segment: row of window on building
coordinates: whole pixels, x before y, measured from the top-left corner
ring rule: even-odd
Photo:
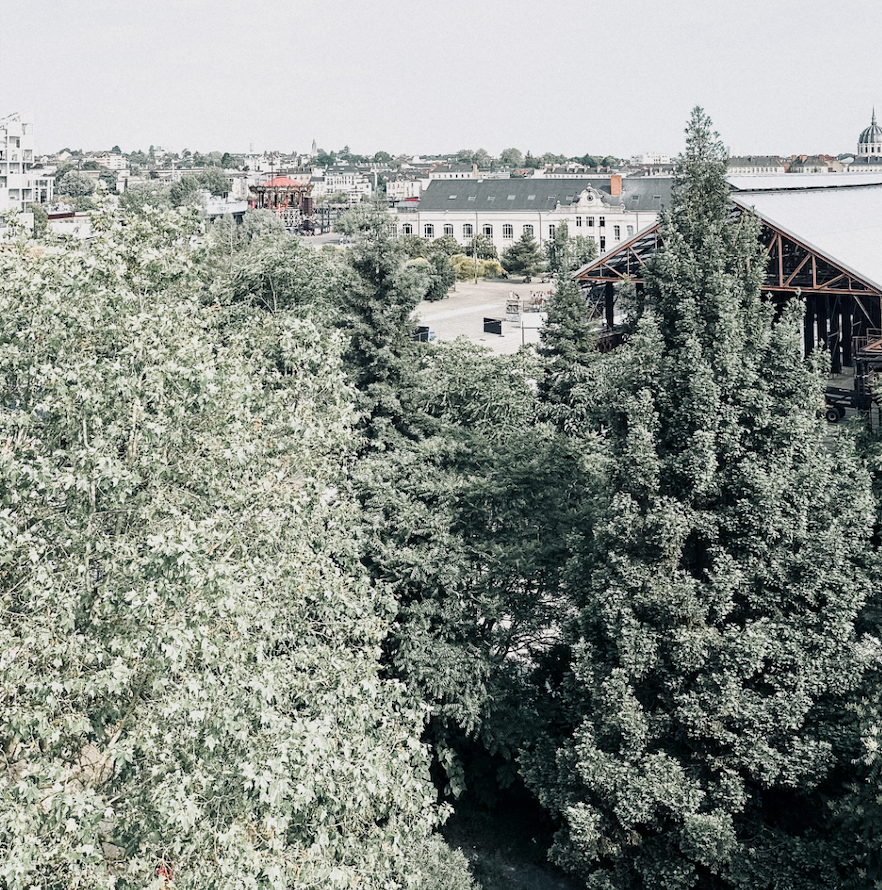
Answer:
[[[471,240],[474,236],[474,225],[465,222],[462,226],[462,241]],[[502,236],[504,240],[514,239],[514,226],[510,224],[502,224]],[[435,225],[427,222],[423,227],[422,236],[431,239],[435,237]],[[493,225],[484,223],[481,227],[481,234],[492,239],[494,230]],[[405,222],[402,226],[402,235],[414,235],[414,225]],[[443,224],[443,236],[454,237],[454,226],[450,224]],[[621,240],[622,226],[613,225],[613,236],[615,241]],[[522,229],[524,235],[534,236],[534,226],[530,224],[524,224]],[[553,238],[557,227],[551,223],[548,227],[548,237]],[[625,226],[628,238],[634,235],[634,227],[631,225]],[[587,228],[594,228],[594,217],[587,217]],[[599,217],[599,228],[605,228],[605,217]],[[576,228],[582,227],[582,217],[576,217]],[[600,236],[600,244],[602,250],[605,244],[605,236]],[[393,233],[397,235],[397,226],[393,226]],[[593,234],[588,237],[594,238]]]

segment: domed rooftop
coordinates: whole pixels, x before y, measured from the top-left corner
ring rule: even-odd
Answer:
[[[865,129],[860,135],[858,143],[858,150],[859,154],[880,153],[880,147],[882,147],[882,127],[877,125],[875,112],[874,108],[870,126]]]

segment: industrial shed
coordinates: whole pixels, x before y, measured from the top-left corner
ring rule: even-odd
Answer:
[[[770,259],[764,290],[772,300],[782,302],[795,292],[803,295],[806,305],[804,332],[806,352],[820,346],[830,350],[832,371],[838,372],[877,343],[882,360],[882,174],[846,174],[812,175],[729,176],[734,212],[753,210],[762,220],[761,240]],[[616,284],[628,281],[642,288],[646,263],[660,241],[660,223],[654,224],[577,271],[574,277],[586,286],[604,286],[605,314],[609,328],[613,327]]]

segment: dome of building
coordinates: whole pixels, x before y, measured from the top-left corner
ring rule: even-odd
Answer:
[[[882,154],[882,127],[877,125],[875,111],[873,109],[871,124],[861,133],[858,143],[858,155]]]

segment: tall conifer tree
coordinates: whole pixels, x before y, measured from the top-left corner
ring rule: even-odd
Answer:
[[[628,344],[609,356],[604,382],[609,463],[605,515],[571,561],[569,580],[579,618],[568,629],[572,657],[570,673],[557,692],[571,725],[557,729],[523,758],[528,781],[563,824],[554,853],[560,863],[582,875],[591,888],[817,887],[835,883],[815,845],[821,812],[818,789],[842,752],[833,710],[863,669],[854,626],[868,584],[861,564],[871,518],[871,494],[847,436],[829,449],[816,416],[823,386],[819,367],[801,356],[800,305],[787,306],[778,319],[760,294],[764,265],[755,217],[734,214],[727,197],[725,153],[705,114],[697,108],[690,119],[672,207],[661,223],[664,246],[654,255],[641,317]]]

